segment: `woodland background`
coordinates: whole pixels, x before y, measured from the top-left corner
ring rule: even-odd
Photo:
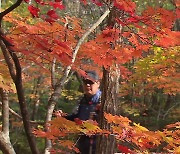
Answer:
[[[113,134],[126,134],[124,138],[121,137],[118,147],[119,152],[161,152],[164,150],[171,151],[180,152],[178,141],[180,113],[180,68],[179,38],[180,22],[179,18],[180,10],[179,11],[180,3],[175,0],[140,0],[102,1],[94,0],[90,1],[80,0],[71,0],[65,1],[57,0],[53,1],[29,0],[1,0],[0,6],[1,10],[0,17],[1,25],[0,36],[1,40],[0,44],[1,48],[0,55],[0,89],[1,93],[0,116],[1,121],[0,126],[1,131],[0,136],[0,149],[5,153],[15,153],[19,154],[30,153],[48,153],[47,149],[52,146],[49,139],[54,141],[58,138],[62,138],[57,145],[53,145],[59,150],[59,153],[66,153],[76,150],[72,141],[76,142],[77,138],[75,134],[81,133],[90,134],[102,133],[106,134],[110,133],[105,123],[101,121],[102,127],[108,131],[100,132],[99,127],[97,128],[95,124],[86,123],[87,128],[83,130],[71,123],[67,123],[66,127],[61,125],[66,122],[61,116],[61,110],[66,113],[71,113],[82,95],[82,85],[79,74],[84,75],[82,70],[91,69],[96,69],[102,78],[101,87],[104,93],[103,100],[105,107],[102,111],[109,114],[123,116],[120,120],[129,130],[139,128],[142,132],[138,133],[136,132],[131,141],[134,139],[133,144],[129,144],[129,140],[127,130],[121,128],[118,122],[109,115],[105,115],[108,122],[113,122],[120,127],[118,128],[113,127]],[[152,138],[146,136],[148,141],[137,139],[134,138],[140,134],[143,136],[146,130],[157,131],[162,131],[161,138],[156,134],[158,139],[166,141],[161,143],[155,143]],[[54,119],[58,121],[52,121],[52,126],[63,129],[58,136],[52,128],[55,134],[46,134],[48,128],[44,127],[46,122],[50,121]],[[33,138],[31,134],[36,127],[35,134],[40,137]],[[106,17],[98,23],[96,22],[107,12]],[[126,117],[135,123],[133,128]],[[171,127],[175,131],[167,132],[164,131]],[[116,9],[111,6],[113,1]],[[75,123],[81,126],[81,121]],[[166,147],[168,143],[172,147]],[[60,122],[56,117],[60,117]],[[107,148],[105,153],[109,153]],[[110,12],[107,11],[109,6]]]

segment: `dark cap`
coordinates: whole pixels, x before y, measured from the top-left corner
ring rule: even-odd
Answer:
[[[87,79],[93,81],[93,82],[99,80],[99,78],[98,74],[94,71],[86,71],[85,70],[86,74],[87,75],[83,76],[83,79]]]

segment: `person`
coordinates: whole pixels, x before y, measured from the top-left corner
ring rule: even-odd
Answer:
[[[67,116],[66,118],[69,120],[74,121],[78,119],[81,120],[89,120],[89,119],[93,120],[97,120],[99,111],[99,107],[101,100],[101,92],[99,88],[100,87],[100,83],[98,74],[94,71],[86,71],[86,75],[82,77],[83,85],[84,95],[80,101],[77,108],[76,109],[72,114]],[[81,135],[78,141],[77,145],[79,149],[81,154],[95,154],[96,144],[96,136],[93,136],[89,137],[85,135]]]

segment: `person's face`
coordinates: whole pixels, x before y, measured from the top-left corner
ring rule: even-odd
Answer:
[[[84,93],[89,96],[95,95],[98,90],[100,85],[99,81],[96,81],[94,82],[90,80],[86,79],[84,80],[83,81],[83,85]]]

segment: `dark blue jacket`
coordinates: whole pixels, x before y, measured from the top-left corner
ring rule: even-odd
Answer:
[[[81,100],[76,110],[73,114],[66,117],[69,121],[70,120],[74,121],[75,118],[79,118],[81,120],[86,120],[90,119],[97,120],[98,113],[97,106],[101,101],[101,92],[99,89],[95,95],[91,97],[87,97],[87,95],[84,95],[84,96]],[[85,135],[81,135],[80,139],[78,141],[77,145],[81,153],[82,154],[89,154],[91,150],[92,151],[91,154],[95,154],[96,146],[96,136],[92,136],[90,137]]]
[[[75,118],[79,118],[81,120],[87,120],[91,118],[91,114],[94,114],[94,116],[97,116],[97,112],[99,111],[95,110],[98,108],[96,108],[97,104],[101,103],[100,102],[101,96],[101,92],[99,89],[95,95],[94,96],[90,97],[89,97],[86,95],[84,95],[84,96],[79,103],[79,104],[76,110],[73,114],[66,117],[69,121],[70,120],[74,121]]]

